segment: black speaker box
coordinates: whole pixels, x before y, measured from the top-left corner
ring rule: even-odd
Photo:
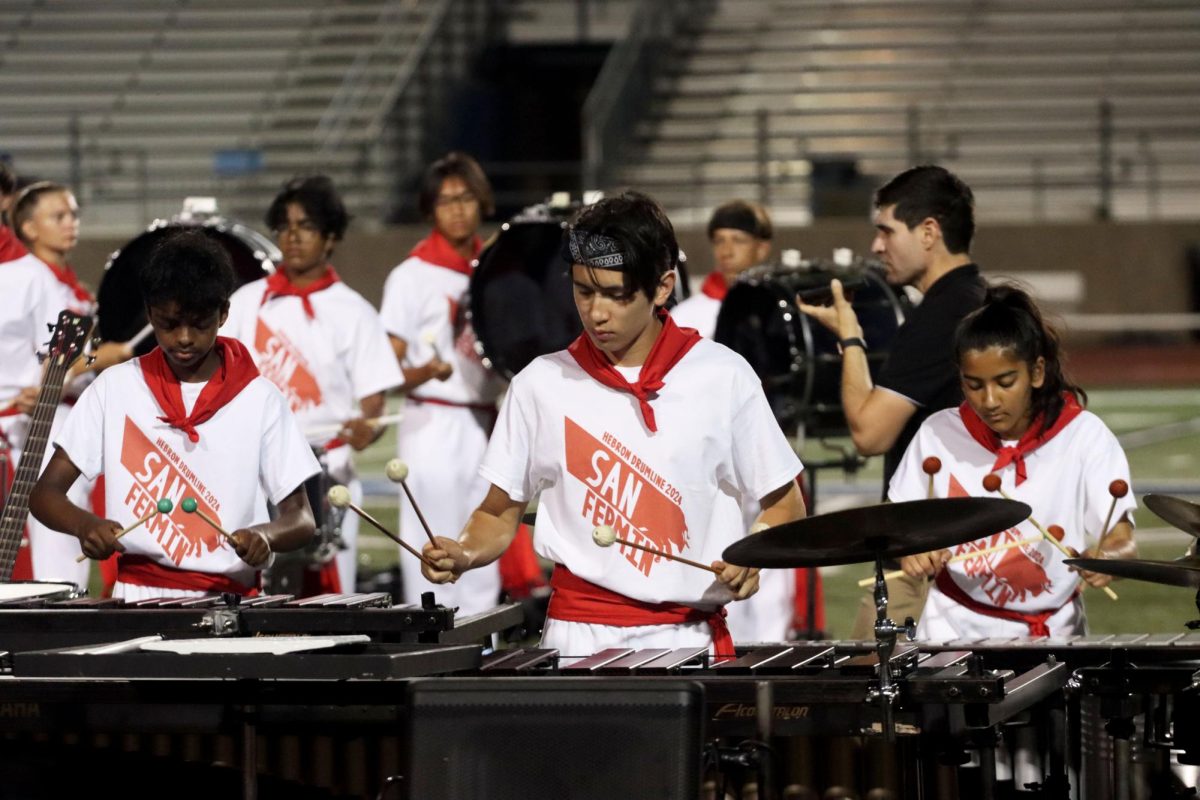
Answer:
[[[410,685],[406,774],[407,794],[411,800],[539,800],[612,800],[616,798],[654,798],[658,800],[694,800],[699,796],[703,731],[704,691],[698,682],[544,677],[540,678],[476,678],[417,680]]]

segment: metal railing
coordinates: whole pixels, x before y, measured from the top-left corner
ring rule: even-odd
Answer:
[[[627,155],[627,145],[633,137],[632,132],[653,96],[655,82],[671,53],[676,36],[708,14],[714,4],[713,0],[642,0],[632,19],[627,36],[612,48],[585,102],[582,113],[583,191],[605,187],[616,168]]]

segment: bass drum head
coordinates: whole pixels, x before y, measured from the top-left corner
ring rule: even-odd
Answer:
[[[102,340],[124,342],[138,334],[147,324],[140,288],[139,271],[148,260],[155,247],[168,233],[184,228],[199,228],[223,247],[229,254],[234,269],[236,285],[240,286],[263,277],[274,270],[274,264],[283,257],[271,240],[242,224],[215,218],[199,223],[155,221],[148,229],[110,256],[98,289],[99,330]],[[142,355],[154,348],[156,342],[152,336],[143,339],[135,349],[135,355]]]
[[[719,312],[714,339],[742,355],[761,379],[766,397],[781,428],[789,434],[802,430],[805,435],[818,437],[848,435],[840,394],[842,361],[834,334],[798,310],[796,302],[797,291],[811,292],[816,287],[826,287],[835,276],[854,289],[852,302],[869,345],[867,355],[872,377],[877,374],[897,330],[910,309],[907,298],[890,288],[877,268],[853,269],[811,266],[806,269],[756,268],[744,274],[731,286]]]
[[[562,235],[568,217],[536,208],[505,224],[481,254],[470,280],[468,304],[479,353],[485,364],[510,379],[537,357],[564,349],[580,335],[582,328],[574,302],[571,280],[567,266],[560,256]],[[686,294],[687,278],[681,263],[676,285]]]

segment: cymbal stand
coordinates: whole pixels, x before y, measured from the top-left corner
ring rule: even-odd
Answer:
[[[885,578],[882,555],[877,554],[875,561],[875,581],[874,594],[877,616],[875,624],[876,651],[879,663],[879,686],[870,690],[867,701],[880,703],[884,740],[890,742],[895,738],[894,705],[900,687],[893,681],[891,671],[891,659],[895,650],[897,636],[904,632],[911,640],[915,635],[915,624],[911,616],[902,624],[896,624],[887,615],[888,595]]]

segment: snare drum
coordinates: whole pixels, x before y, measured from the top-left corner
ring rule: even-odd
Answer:
[[[476,349],[484,364],[510,379],[535,358],[564,349],[580,335],[582,326],[575,306],[570,272],[560,255],[563,231],[573,210],[538,205],[527,209],[502,226],[494,239],[481,253],[470,280],[468,304],[471,324],[476,336]],[[678,269],[676,302],[687,297],[687,276],[682,262]]]
[[[841,360],[835,335],[797,309],[796,294],[803,293],[815,303],[834,277],[854,289],[852,301],[869,347],[867,355],[872,374],[876,374],[900,325],[911,308],[905,295],[896,293],[886,282],[880,266],[860,259],[845,267],[818,261],[803,262],[797,267],[761,266],[743,272],[729,290],[719,312],[714,338],[745,357],[760,378],[774,415],[786,433],[797,429],[803,434],[820,437],[848,434],[841,402]]]
[[[146,230],[110,256],[98,289],[99,331],[102,340],[125,342],[136,336],[145,327],[147,322],[139,284],[139,269],[148,260],[156,245],[170,232],[188,228],[198,228],[222,246],[229,254],[238,287],[274,272],[274,263],[282,260],[282,254],[271,240],[239,222],[217,217],[190,219],[177,217],[170,220],[156,220]],[[135,355],[143,355],[155,347],[154,337],[146,337],[135,346]]]

